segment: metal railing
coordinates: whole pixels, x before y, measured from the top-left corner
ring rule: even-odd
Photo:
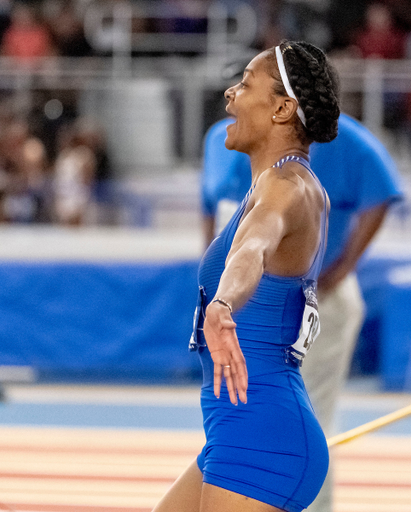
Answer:
[[[214,1],[207,5],[200,1],[190,0],[189,11],[181,12],[165,1],[141,1],[134,3],[125,0],[118,3],[95,1],[88,6],[84,16],[85,37],[94,49],[101,52],[112,52],[116,70],[124,72],[133,52],[142,52],[147,54],[160,53],[166,54],[175,53],[193,53],[204,54],[212,58],[226,56],[235,52],[241,53],[243,49],[251,46],[257,36],[258,26],[256,13],[249,4],[241,0],[236,0],[229,9],[226,4],[220,1]],[[190,21],[205,20],[204,32],[192,33],[172,30],[176,19]],[[158,31],[147,28],[145,22],[154,20],[158,24]],[[168,27],[162,22],[170,22]]]
[[[381,133],[383,125],[384,111],[384,96],[388,93],[407,94],[411,94],[411,60],[354,59],[338,59],[333,61],[339,73],[341,84],[341,91],[343,102],[345,95],[352,93],[360,93],[362,96],[361,118],[363,122],[372,132],[377,134]]]
[[[172,112],[180,117],[181,125],[180,141],[182,162],[191,164],[197,162],[201,153],[202,139],[205,131],[204,120],[204,99],[207,92],[223,92],[226,85],[221,73],[228,60],[216,57],[210,74],[210,59],[204,56],[194,57],[189,59],[177,56],[161,57],[135,57],[130,60],[127,76],[113,73],[113,57],[53,58],[46,59],[29,68],[16,65],[16,62],[8,58],[0,58],[0,95],[6,93],[13,99],[16,112],[23,115],[29,111],[32,105],[34,92],[40,90],[56,91],[69,90],[77,91],[79,97],[85,93],[103,91],[113,93],[148,79],[156,80],[165,84],[165,89],[171,93],[167,100],[172,103],[171,92],[178,93],[180,104]],[[411,94],[411,60],[396,61],[347,59],[334,60],[341,79],[341,90],[344,109],[344,99],[355,93],[361,99],[359,117],[376,134],[382,133],[386,94],[391,93],[403,95]],[[246,49],[251,59],[254,54],[252,50]]]

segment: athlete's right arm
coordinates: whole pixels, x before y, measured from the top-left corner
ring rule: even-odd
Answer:
[[[229,303],[233,311],[240,309],[254,293],[268,264],[272,260],[280,242],[295,226],[299,221],[295,215],[295,210],[301,216],[301,208],[296,208],[302,201],[301,195],[303,191],[301,184],[294,181],[276,177],[273,172],[271,178],[260,180],[254,192],[255,204],[241,223],[234,238],[219,285],[215,298],[220,298]],[[207,308],[204,326],[204,333],[214,364],[214,394],[219,397],[223,374],[225,378],[231,402],[237,404],[237,395],[246,404],[248,380],[246,362],[240,347],[235,330],[236,325],[231,316],[230,309],[222,302],[211,302]]]

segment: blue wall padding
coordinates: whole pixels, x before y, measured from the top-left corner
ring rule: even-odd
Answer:
[[[28,263],[0,263],[0,365],[30,365],[36,370],[40,380],[117,381],[173,383],[184,383],[201,378],[201,367],[196,353],[188,353],[188,346],[197,294],[197,277],[198,261],[179,261],[175,262],[107,264],[99,263]],[[374,373],[380,375],[383,388],[393,390],[411,389],[411,287],[395,287],[388,281],[391,270],[411,264],[411,258],[364,258],[359,267],[359,278],[367,308],[367,314],[354,357],[354,366],[359,374]]]
[[[395,259],[387,257],[378,257],[370,258],[364,257],[360,262],[358,269],[358,277],[363,296],[366,306],[366,315],[353,358],[352,373],[363,375],[372,375],[379,374],[381,370],[381,345],[383,313],[387,307],[386,296],[387,283],[390,271],[395,268],[402,266],[407,262],[402,259]]]
[[[386,304],[386,308],[383,318],[381,352],[381,373],[383,386],[385,390],[400,391],[411,391],[411,282],[407,285],[390,285],[386,287],[386,292],[385,296]]]
[[[0,365],[32,365],[40,375],[52,378],[63,376],[151,379],[187,377],[200,371],[197,355],[188,353],[188,343],[191,332],[193,314],[196,303],[198,261],[150,264],[48,263],[0,263]]]
[[[382,389],[395,391],[411,390],[411,288],[411,284],[397,285],[390,280],[391,273],[411,266],[411,258],[407,257],[392,258],[388,257],[364,258],[359,267],[359,280],[366,305],[366,316],[353,358],[353,366],[356,374],[379,374]]]

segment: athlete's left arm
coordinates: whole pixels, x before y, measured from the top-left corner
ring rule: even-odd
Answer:
[[[282,174],[270,170],[262,174],[253,193],[254,205],[242,221],[234,238],[215,297],[222,299],[230,304],[233,312],[242,307],[253,294],[257,287],[263,273],[273,258],[282,239],[293,230],[302,220],[304,208],[300,207],[304,200],[304,186],[301,178],[291,172]],[[204,333],[214,364],[214,395],[219,396],[223,374],[225,378],[231,402],[237,405],[237,393],[241,401],[246,403],[247,377],[246,363],[239,345],[235,329],[236,325],[227,306],[219,302],[211,302],[207,308],[204,326]]]

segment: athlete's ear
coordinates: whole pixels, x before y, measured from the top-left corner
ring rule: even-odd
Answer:
[[[273,120],[275,122],[283,123],[289,121],[292,117],[296,111],[298,106],[296,100],[287,96],[283,97],[277,97],[276,102],[274,109]]]

